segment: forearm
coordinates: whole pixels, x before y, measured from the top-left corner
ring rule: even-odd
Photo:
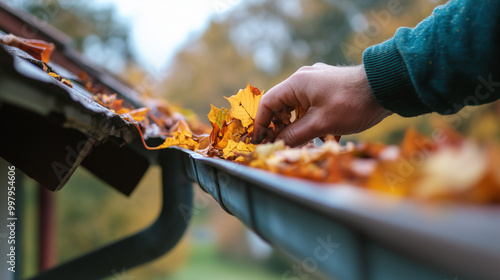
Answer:
[[[400,27],[393,38],[381,44],[368,48],[362,57],[371,89],[378,102],[388,110],[407,117],[433,112],[444,114],[455,113],[466,105],[478,105],[494,101],[500,97],[500,16],[500,0],[466,1],[452,0],[447,4],[437,8],[433,14],[413,29]]]

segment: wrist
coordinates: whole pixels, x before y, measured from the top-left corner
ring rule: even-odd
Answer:
[[[420,99],[414,87],[409,73],[403,58],[400,54],[392,38],[384,43],[370,47],[363,52],[363,63],[366,77],[372,93],[375,98],[381,106],[402,116],[409,117],[420,115],[430,112],[427,106]]]
[[[393,112],[381,104],[374,94],[370,85],[366,72],[364,64],[359,64],[361,65],[356,66],[357,76],[358,91],[365,95],[368,101],[367,103],[371,104],[372,108],[376,110],[380,115],[388,116],[394,113]]]

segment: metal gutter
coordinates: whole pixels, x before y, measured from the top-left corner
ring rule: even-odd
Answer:
[[[338,279],[455,279],[500,279],[500,206],[474,206],[457,204],[447,205],[430,205],[406,199],[397,199],[354,186],[324,184],[286,177],[219,159],[205,158],[195,152],[184,150],[182,160],[188,179],[199,183],[202,188],[213,196],[226,211],[234,215],[272,245],[299,262],[306,269],[308,265],[315,267],[314,273]],[[315,250],[325,244],[332,245],[321,250],[332,253],[320,260]]]

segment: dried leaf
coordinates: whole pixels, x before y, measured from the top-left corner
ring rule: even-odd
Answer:
[[[248,84],[246,88],[242,90],[240,90],[237,94],[230,97],[229,98],[225,97],[231,104],[231,110],[230,112],[232,117],[240,120],[245,128],[247,128],[251,125],[253,125],[255,117],[257,113],[258,106],[263,93],[258,90],[258,89],[253,87]]]
[[[14,34],[4,35],[0,36],[0,42],[4,44],[18,48],[26,52],[32,56],[36,59],[40,60],[46,63],[50,62],[50,57],[52,53],[55,48],[54,44],[39,40],[31,39],[27,39],[13,35]]]
[[[369,177],[365,185],[369,189],[393,195],[398,197],[402,197],[408,195],[410,191],[410,188],[415,181],[416,175],[413,168],[408,166],[406,161],[385,161],[383,162],[379,162],[374,171]]]
[[[231,103],[231,109],[211,107],[208,117],[212,125],[211,135],[195,135],[190,128],[191,126],[174,112],[169,112],[171,120],[175,120],[167,131],[168,136],[163,144],[157,147],[148,149],[161,149],[175,145],[200,152],[202,155],[222,158],[288,176],[321,182],[338,183],[345,183],[402,197],[411,197],[428,201],[456,201],[472,203],[500,203],[500,148],[493,145],[483,148],[467,140],[448,126],[442,124],[438,127],[441,137],[436,140],[421,134],[413,128],[408,129],[400,148],[379,143],[369,143],[340,145],[336,136],[328,135],[320,148],[309,144],[299,148],[286,147],[283,141],[258,145],[249,144],[253,129],[255,116],[262,93],[249,85],[245,89],[226,99]],[[134,109],[124,108],[121,100],[114,95],[97,95],[97,101],[114,111],[130,117],[141,133],[138,121],[147,121],[148,108]],[[298,108],[287,108],[272,120],[267,140],[271,139],[293,121],[293,115],[300,118],[305,110]],[[159,118],[153,121],[159,125],[167,123]]]
[[[251,144],[247,144],[243,142],[238,142],[231,140],[229,140],[227,145],[223,150],[223,154],[222,156],[226,159],[235,158],[243,155],[244,156],[249,156],[254,150],[255,152],[255,145]]]
[[[232,118],[230,113],[228,109],[224,108],[219,109],[211,105],[211,110],[208,115],[209,121],[213,124],[217,124],[219,129],[221,130],[223,125],[223,122],[229,123],[230,122]]]
[[[307,111],[308,110],[306,110],[302,107],[300,106],[296,106],[294,112],[295,110],[295,118],[298,119],[299,119],[303,116],[304,116]]]
[[[243,126],[240,120],[235,119],[226,125],[224,125],[222,132],[222,139],[217,143],[214,146],[219,149],[222,150],[227,146],[229,141],[233,141],[238,142],[243,134],[245,134],[246,130]]]
[[[493,196],[494,189],[485,188],[485,185],[479,183],[487,176],[488,166],[488,158],[484,150],[482,150],[476,145],[472,143],[465,143],[461,148],[449,147],[441,149],[434,154],[430,155],[427,161],[417,170],[420,174],[420,180],[416,183],[412,193],[415,197],[427,200],[466,200],[470,202],[485,202]]]
[[[144,107],[142,108],[141,108],[129,111],[127,114],[132,117],[132,119],[139,122],[145,119],[147,114],[150,110],[150,108]]]
[[[428,138],[422,135],[413,127],[410,127],[406,132],[403,141],[401,145],[401,155],[404,157],[409,157],[419,152],[425,153],[434,152],[437,148],[437,143]]]

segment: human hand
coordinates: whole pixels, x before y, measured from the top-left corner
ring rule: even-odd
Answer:
[[[304,116],[287,126],[276,138],[284,140],[286,144],[293,147],[303,144],[316,137],[321,137],[328,134],[339,135],[346,135],[361,132],[377,124],[392,113],[379,104],[371,92],[366,76],[363,65],[348,67],[336,67],[321,63],[317,63],[312,66],[306,66],[301,68],[287,79],[269,90],[261,99],[255,120],[254,143],[260,143],[266,137],[268,128],[273,116],[278,115],[281,111],[299,106],[306,110]]]

